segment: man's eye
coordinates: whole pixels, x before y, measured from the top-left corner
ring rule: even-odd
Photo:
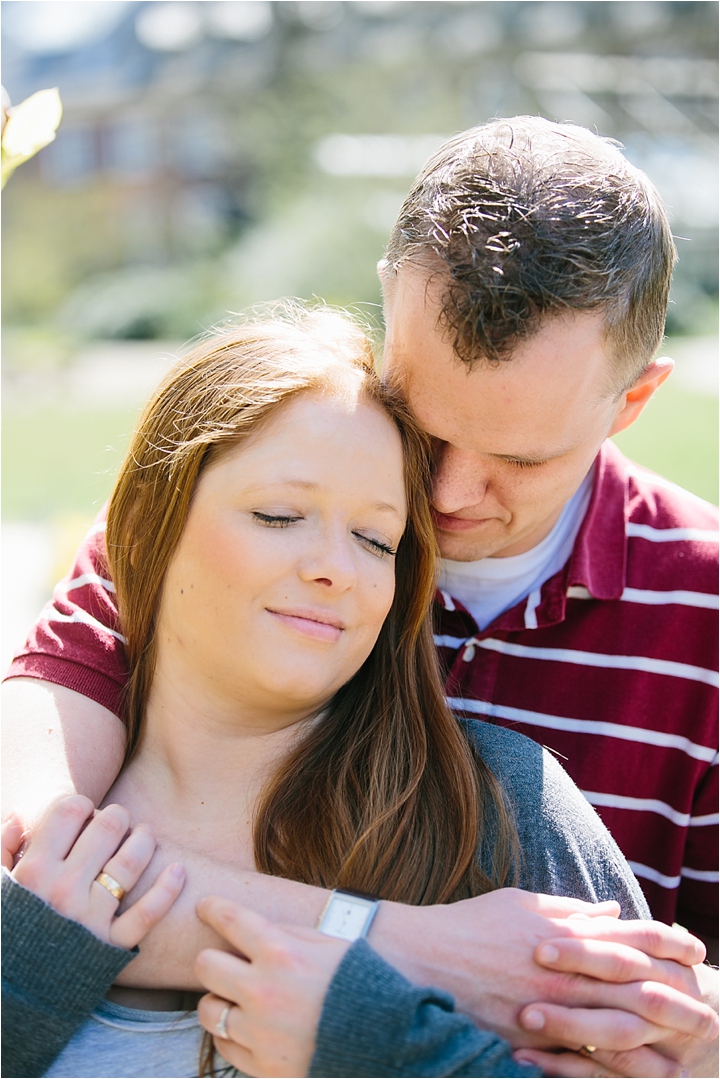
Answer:
[[[287,527],[293,522],[302,519],[298,516],[286,515],[273,515],[255,511],[251,514],[257,521],[269,527],[273,527],[282,528]]]
[[[531,468],[540,466],[544,464],[544,461],[531,461],[519,459],[506,459],[512,465],[519,468]]]

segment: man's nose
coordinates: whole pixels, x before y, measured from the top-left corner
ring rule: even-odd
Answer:
[[[435,448],[433,480],[433,507],[441,513],[448,514],[456,513],[464,509],[478,506],[484,499],[488,489],[489,477],[487,467],[480,456],[460,450],[447,443],[441,443]]]
[[[316,535],[311,547],[301,561],[298,570],[299,575],[302,580],[309,583],[318,583],[330,592],[339,593],[352,588],[356,582],[357,570],[352,536],[345,533],[344,529],[327,529],[320,535]]]

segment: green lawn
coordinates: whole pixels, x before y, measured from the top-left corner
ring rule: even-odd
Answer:
[[[115,475],[139,412],[131,408],[91,411],[49,405],[33,410],[25,408],[17,412],[5,406],[2,433],[2,509],[4,519],[37,521],[62,515],[77,514],[92,518],[111,491]]]
[[[718,397],[695,393],[678,386],[670,380],[658,391],[636,423],[613,439],[628,457],[670,479],[714,504],[718,503]]]

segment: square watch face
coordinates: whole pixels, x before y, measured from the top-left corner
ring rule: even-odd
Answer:
[[[346,940],[356,940],[363,935],[368,918],[372,910],[376,905],[375,901],[336,893],[331,899],[322,919],[321,930],[324,934]]]

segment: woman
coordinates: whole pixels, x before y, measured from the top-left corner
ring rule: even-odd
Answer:
[[[618,898],[628,916],[648,913],[641,894],[612,840],[560,768],[533,744],[504,730],[469,721],[460,727],[444,705],[427,616],[435,578],[435,550],[427,498],[428,446],[403,405],[374,375],[368,339],[337,314],[288,309],[281,315],[224,329],[201,342],[164,382],[145,411],[109,505],[106,546],[131,672],[126,702],[128,745],[126,766],[109,795],[162,837],[175,836],[222,861],[327,887],[355,890],[410,904],[448,903],[514,883],[592,900]],[[114,989],[45,1074],[99,1076],[97,1041],[115,1060],[113,1075],[196,1075],[196,1052],[187,1053],[178,1025],[187,1002],[183,995]],[[178,1048],[172,1072],[163,1054],[174,1031]],[[165,1047],[153,1063],[153,1048],[161,1039]]]

